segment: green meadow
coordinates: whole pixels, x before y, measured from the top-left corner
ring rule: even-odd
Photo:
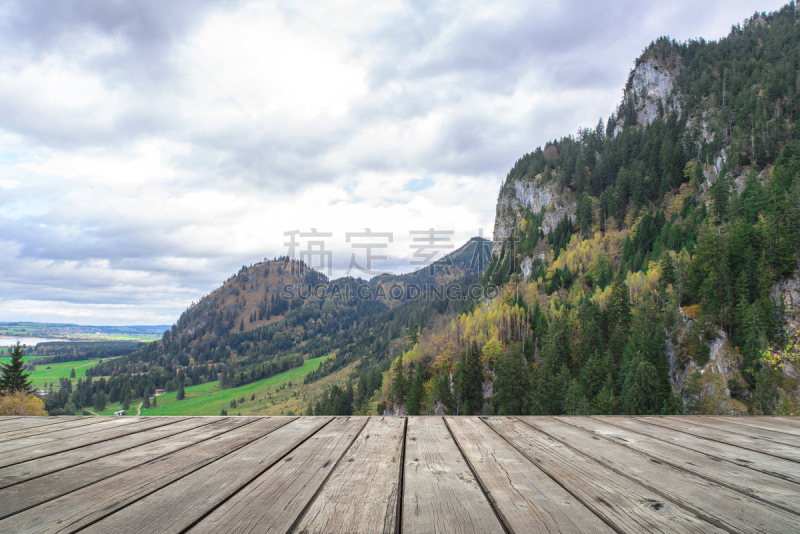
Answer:
[[[185,399],[180,401],[176,400],[177,392],[168,393],[157,397],[157,406],[142,411],[142,415],[220,415],[222,408],[226,409],[229,415],[246,414],[253,409],[258,410],[279,393],[285,394],[300,386],[305,375],[319,368],[320,364],[330,357],[328,356],[306,360],[302,366],[284,372],[266,379],[232,389],[220,390],[218,381],[185,388]],[[136,407],[140,401],[131,402],[130,416],[136,414]],[[235,399],[238,407],[233,408],[229,405]],[[239,401],[244,398],[244,402]],[[291,382],[292,386],[287,385]]]
[[[97,360],[83,360],[60,363],[54,363],[43,365],[37,365],[35,371],[30,372],[30,378],[36,387],[42,386],[51,382],[57,385],[60,377],[69,378],[73,367],[76,372],[76,378],[73,382],[79,378],[85,378],[87,370],[97,365]],[[6,364],[10,362],[10,357],[0,358],[0,363]],[[25,358],[26,363],[29,360]]]

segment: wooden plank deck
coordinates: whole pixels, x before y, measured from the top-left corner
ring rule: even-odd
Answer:
[[[405,533],[754,532],[800,532],[800,417],[519,417],[92,417],[0,418],[0,532],[39,533],[105,532],[221,533]]]

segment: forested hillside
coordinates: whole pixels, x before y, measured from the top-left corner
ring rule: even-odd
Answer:
[[[332,281],[299,261],[284,257],[243,268],[217,289],[186,310],[162,338],[127,356],[104,361],[67,392],[49,396],[48,410],[60,410],[70,402],[76,410],[91,405],[95,395],[102,391],[112,403],[126,396],[131,399],[142,398],[158,389],[177,391],[180,387],[218,381],[221,389],[233,388],[254,382],[302,365],[305,360],[331,354],[335,355],[304,378],[308,384],[357,362],[351,379],[362,384],[360,393],[347,403],[349,410],[367,409],[365,403],[381,385],[383,373],[387,371],[394,356],[403,352],[407,330],[426,330],[443,317],[456,315],[470,309],[474,300],[446,299],[447,288],[456,288],[469,298],[466,288],[479,285],[479,269],[488,263],[489,241],[479,238],[475,238],[429,267],[403,276],[382,275],[370,280],[343,278]]]
[[[800,296],[796,275],[800,248],[800,130],[795,119],[800,96],[800,32],[793,3],[772,14],[757,13],[718,42],[656,40],[637,58],[616,113],[592,127],[547,144],[520,158],[505,179],[498,198],[494,253],[482,283],[504,287],[503,296],[431,333],[395,361],[390,384],[384,389],[386,403],[409,413],[520,413],[543,414],[621,413],[762,413],[795,411],[799,395],[797,373],[791,365],[777,371],[760,363],[763,348],[785,342],[787,318],[797,313]]]

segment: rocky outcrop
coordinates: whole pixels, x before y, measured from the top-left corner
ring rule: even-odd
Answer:
[[[680,113],[680,100],[675,91],[675,80],[680,71],[679,67],[668,69],[659,61],[653,58],[649,58],[639,63],[632,71],[630,87],[625,90],[623,102],[631,98],[634,102],[637,115],[637,123],[645,126],[650,124],[657,118],[675,109]],[[624,129],[624,120],[620,119],[615,130],[615,135]]]
[[[506,184],[498,199],[494,231],[494,238],[492,253],[499,253],[502,247],[503,240],[507,238],[518,223],[519,214],[525,207],[535,214],[545,211],[542,227],[543,232],[547,234],[552,231],[565,214],[574,219],[576,203],[572,193],[560,193],[557,183],[552,182],[543,185],[540,177],[532,180],[514,180],[512,184]]]
[[[783,302],[786,311],[795,315],[800,314],[800,275],[796,274],[791,278],[784,279],[774,284],[770,293],[770,297],[775,300]]]
[[[686,409],[694,401],[699,412],[709,414],[749,414],[748,404],[745,400],[731,396],[731,384],[735,381],[743,382],[739,367],[743,358],[730,343],[725,332],[719,329],[714,333],[715,339],[706,342],[709,350],[706,363],[700,363],[688,355],[686,348],[688,337],[695,334],[691,333],[693,319],[681,310],[681,318],[668,337],[666,354],[673,391],[678,392]],[[700,373],[700,390],[698,394],[692,394],[687,387],[691,376],[696,372]]]

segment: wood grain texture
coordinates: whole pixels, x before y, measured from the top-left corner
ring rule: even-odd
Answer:
[[[50,416],[44,417],[4,416],[0,422],[0,437],[6,433],[28,428],[42,427],[79,419],[90,419],[82,416]]]
[[[237,427],[215,437],[164,456],[158,457],[152,461],[90,485],[16,514],[0,521],[0,532],[8,531],[17,533],[38,532],[72,532],[89,525],[151,494],[169,484],[254,441],[273,429],[278,421],[281,425],[286,422],[272,419],[250,419],[238,417],[228,423]],[[2,490],[11,492],[27,483]]]
[[[87,534],[138,534],[142,532],[180,533],[262,473],[330,421],[330,418],[301,418],[273,430],[266,435],[163,488],[81,531]],[[283,461],[292,461],[292,456],[287,456]],[[274,426],[282,423],[277,420],[273,420]]]
[[[103,422],[95,425],[55,432],[51,435],[38,436],[21,439],[6,443],[20,444],[14,450],[0,452],[0,468],[40,458],[68,450],[102,442],[114,438],[139,432],[144,432],[170,423],[170,419],[164,418],[143,418],[138,420],[124,422],[120,419]]]
[[[762,453],[800,463],[800,447],[755,437],[751,435],[740,434],[735,431],[721,428],[716,428],[687,421],[677,417],[650,416],[641,419],[651,424],[658,425],[704,438]]]
[[[396,528],[402,459],[405,418],[376,417],[370,419],[345,456],[339,463],[293,532],[337,534],[393,534]]]
[[[80,465],[55,472],[45,477],[37,478],[0,490],[0,519],[18,513],[34,506],[42,504],[142,465],[155,462],[160,458],[228,432],[245,424],[238,417],[219,420],[208,425],[173,436],[163,440],[136,447]]]
[[[794,462],[731,445],[672,430],[659,425],[649,424],[642,420],[621,416],[595,416],[592,418],[614,426],[628,430],[688,449],[713,456],[745,468],[756,470],[800,485],[800,464]]]
[[[800,518],[794,514],[754,499],[740,492],[735,491],[641,453],[634,451],[592,434],[549,417],[538,418],[522,417],[525,421],[571,448],[600,463],[607,468],[639,482],[679,506],[699,516],[737,532],[760,533],[796,533]]]
[[[75,448],[49,456],[19,463],[0,469],[0,489],[61,470],[110,455],[115,454],[195,428],[213,423],[212,420],[197,418],[183,419],[179,418],[173,419],[166,419],[167,424],[155,426],[146,430],[124,435],[101,442]]]
[[[11,443],[19,439],[39,436],[48,437],[52,433],[100,423],[107,423],[116,419],[110,418],[102,418],[82,417],[63,421],[59,421],[54,424],[27,426],[0,434],[0,447],[6,447]],[[124,418],[115,418],[120,422]]]
[[[743,469],[737,465],[715,457],[606,424],[588,417],[559,417],[558,420],[602,437],[629,449],[645,454],[652,458],[690,472],[748,495],[779,506],[800,516],[800,485],[751,469]]]
[[[402,532],[435,533],[441,532],[503,534],[503,527],[450,434],[448,429],[441,417],[409,417],[406,432],[404,470]]]
[[[777,424],[793,426],[796,427],[800,427],[800,416],[777,416],[773,415],[765,416],[747,416],[743,418],[750,420],[769,421]]]
[[[282,461],[265,472],[189,530],[190,534],[248,534],[287,533],[308,504],[367,422],[366,418],[340,417],[321,429],[291,453],[291,461]]]
[[[766,427],[771,426],[769,422],[765,422],[760,424],[748,423],[742,418],[736,418],[730,417],[723,419],[718,417],[704,416],[696,416],[692,417],[675,417],[677,419],[701,425],[724,430],[752,437],[760,441],[776,442],[790,445],[795,447],[800,446],[800,429],[795,429],[784,426],[782,430],[777,430]]]
[[[756,428],[769,430],[781,433],[790,434],[800,441],[800,426],[790,423],[787,418],[779,417],[774,417],[770,420],[748,416],[727,417],[709,416],[713,419],[727,422],[734,425],[742,425]]]
[[[795,532],[800,524],[800,461],[796,461],[799,425],[796,418],[654,417],[599,416],[591,417],[552,417],[270,418],[266,417],[118,418],[0,418],[0,434],[10,438],[0,442],[0,463],[12,461],[0,469],[0,532],[186,532],[199,533],[323,532],[343,533],[408,532],[672,532]]]
[[[534,532],[559,533],[607,533],[615,532],[597,516],[507,442],[489,426],[477,417],[448,417],[446,420],[461,449],[509,530],[519,534]],[[409,515],[408,504],[404,504],[404,519]]]
[[[641,484],[632,481],[571,450],[558,441],[515,418],[496,417],[487,419],[487,423],[516,447],[524,455],[596,514],[620,532],[638,533],[642,532],[653,533],[673,532],[688,533],[728,532],[701,519],[694,514],[675,505]]]
[[[113,419],[97,420],[90,424],[78,420],[70,422],[69,426],[55,425],[51,426],[47,432],[36,432],[36,428],[24,432],[36,433],[29,435],[19,435],[14,438],[0,442],[0,452],[5,458],[5,453],[19,449],[26,448],[36,445],[60,441],[74,437],[82,437],[88,434],[115,428],[119,428],[145,421],[145,418],[125,418],[120,417]]]

